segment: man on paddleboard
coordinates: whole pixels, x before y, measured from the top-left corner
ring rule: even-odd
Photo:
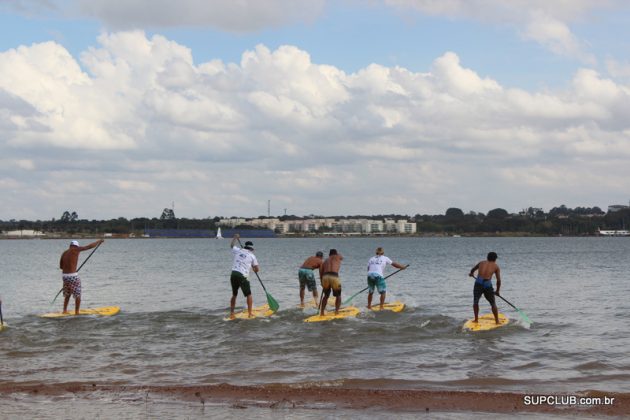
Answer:
[[[486,261],[481,261],[472,268],[469,274],[470,277],[475,277],[474,272],[478,271],[475,282],[473,292],[474,302],[473,306],[474,312],[474,322],[478,323],[478,317],[479,307],[478,303],[482,293],[491,306],[496,324],[500,324],[499,320],[498,311],[495,300],[495,294],[499,295],[501,284],[500,269],[496,262],[498,255],[494,252],[489,252]],[[491,280],[493,275],[496,275],[496,280],[497,288],[495,293]]]
[[[321,284],[323,289],[322,294],[322,299],[320,313],[321,317],[325,315],[325,310],[331,291],[331,289],[336,299],[335,304],[335,314],[338,314],[341,303],[341,283],[339,277],[339,272],[343,258],[343,256],[338,253],[336,249],[331,249],[329,252],[329,256],[319,268]]]
[[[386,294],[386,283],[383,274],[385,268],[388,264],[403,271],[407,267],[392,260],[384,255],[384,250],[381,246],[376,249],[376,255],[369,259],[367,268],[368,272],[367,280],[368,288],[368,297],[367,308],[371,310],[371,306],[374,290],[376,287],[380,295],[380,309],[383,310]]]
[[[318,297],[318,293],[314,274],[314,270],[320,268],[323,262],[323,253],[319,250],[315,256],[311,256],[306,259],[301,266],[298,272],[299,283],[300,287],[300,305],[304,307],[304,302],[305,288],[308,288],[308,291],[312,293],[315,303],[317,303]]]
[[[75,300],[75,315],[79,314],[81,299],[81,282],[77,270],[78,260],[80,252],[93,248],[101,244],[104,240],[100,239],[86,246],[80,246],[78,241],[74,240],[71,241],[68,249],[62,253],[60,260],[60,268],[62,272],[64,304],[63,305],[63,313],[66,314],[70,296],[73,295]]]
[[[257,259],[253,252],[254,250],[252,241],[247,241],[242,249],[235,245],[241,235],[235,234],[231,242],[230,246],[233,256],[233,262],[230,280],[232,288],[232,295],[230,303],[230,318],[233,319],[235,317],[234,312],[236,300],[239,288],[242,290],[244,296],[246,297],[249,317],[253,317],[252,310],[253,300],[252,300],[250,284],[248,278],[250,271],[250,267],[255,272],[259,272],[259,267]]]

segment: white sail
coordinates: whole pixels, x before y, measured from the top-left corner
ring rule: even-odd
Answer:
[[[221,228],[219,227],[217,231],[216,238],[217,239],[223,239],[222,235],[221,234]]]

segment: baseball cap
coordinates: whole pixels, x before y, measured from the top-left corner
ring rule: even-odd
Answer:
[[[249,241],[246,241],[245,244],[244,248],[247,249],[249,249],[253,250],[254,249],[253,246],[253,242]]]
[[[70,246],[77,246],[77,247],[79,246],[79,242],[77,240],[73,240],[70,242]]]

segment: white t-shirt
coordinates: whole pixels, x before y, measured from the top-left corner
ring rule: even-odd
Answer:
[[[371,258],[368,262],[368,273],[374,273],[383,276],[383,271],[387,264],[392,264],[393,262],[391,259],[383,255],[376,255]]]
[[[248,277],[251,267],[259,265],[255,255],[247,249],[242,249],[238,247],[234,246],[232,249],[232,253],[234,257],[232,271],[237,271],[244,275],[242,276]]]

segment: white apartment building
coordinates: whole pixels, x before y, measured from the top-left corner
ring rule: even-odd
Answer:
[[[375,220],[362,218],[350,219],[316,218],[285,221],[281,221],[277,218],[257,218],[251,219],[234,218],[230,219],[221,219],[218,225],[233,228],[239,225],[247,225],[269,229],[281,234],[294,233],[314,233],[323,228],[331,233],[354,234],[412,234],[416,233],[416,223],[405,220]]]

